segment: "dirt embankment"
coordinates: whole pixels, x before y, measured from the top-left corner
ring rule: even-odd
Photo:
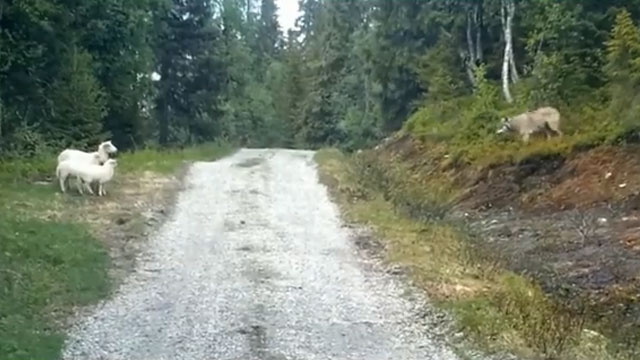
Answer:
[[[407,177],[419,177],[425,187],[446,180],[455,193],[448,203],[447,217],[464,220],[475,235],[475,242],[508,268],[538,280],[545,290],[570,304],[583,307],[587,304],[590,314],[628,334],[640,328],[640,146],[602,147],[576,152],[567,156],[556,155],[531,158],[521,162],[480,167],[453,163],[442,145],[426,144],[405,135],[387,143],[376,151],[376,157],[391,166],[401,166],[410,172]]]

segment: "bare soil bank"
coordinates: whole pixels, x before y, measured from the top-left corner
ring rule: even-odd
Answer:
[[[399,187],[408,187],[402,179],[398,184],[388,180],[403,172],[405,178],[422,185],[427,194],[430,187],[446,187],[447,198],[443,217],[460,222],[471,230],[473,243],[485,254],[509,269],[537,280],[546,292],[599,323],[615,338],[638,341],[640,324],[640,146],[594,148],[573,153],[567,156],[553,155],[530,158],[518,163],[508,163],[483,167],[469,164],[455,164],[442,144],[429,144],[405,135],[393,139],[365,156],[381,172],[395,172],[394,176],[386,177],[381,186],[395,189],[389,191],[396,203],[406,201],[411,215],[424,217],[434,206],[411,206],[411,196],[400,197],[391,193]]]

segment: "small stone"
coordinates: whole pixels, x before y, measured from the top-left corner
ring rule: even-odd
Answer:
[[[605,179],[609,179],[612,175],[612,172],[609,172],[605,174]]]
[[[608,219],[603,217],[601,217],[597,219],[597,221],[598,225],[603,226],[607,224],[608,223]]]
[[[622,183],[617,186],[620,188],[624,188],[628,185],[626,183]]]
[[[497,235],[501,236],[502,237],[511,237],[513,234],[513,232],[509,227],[505,226],[498,230]]]

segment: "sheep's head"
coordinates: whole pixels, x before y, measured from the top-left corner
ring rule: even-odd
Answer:
[[[117,152],[118,150],[112,142],[113,141],[108,141],[101,143],[99,147],[101,149],[108,154],[113,154]]]
[[[92,162],[95,164],[102,164],[102,159],[99,153],[95,152],[93,153],[91,153],[92,158]]]
[[[109,166],[114,168],[117,167],[117,160],[113,159],[111,159],[107,160],[104,164],[104,165]]]

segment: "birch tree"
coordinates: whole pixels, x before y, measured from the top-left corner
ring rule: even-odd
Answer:
[[[466,31],[465,31],[467,46],[467,53],[464,57],[467,76],[472,85],[475,87],[475,73],[478,65],[483,62],[482,30],[483,28],[483,0],[477,0],[467,7],[466,14]]]
[[[510,80],[514,83],[518,81],[518,75],[516,70],[516,66],[513,53],[513,19],[515,15],[515,4],[513,0],[501,0],[501,20],[505,42],[502,69],[502,83],[503,93],[506,101],[510,103],[514,101],[510,89]]]

